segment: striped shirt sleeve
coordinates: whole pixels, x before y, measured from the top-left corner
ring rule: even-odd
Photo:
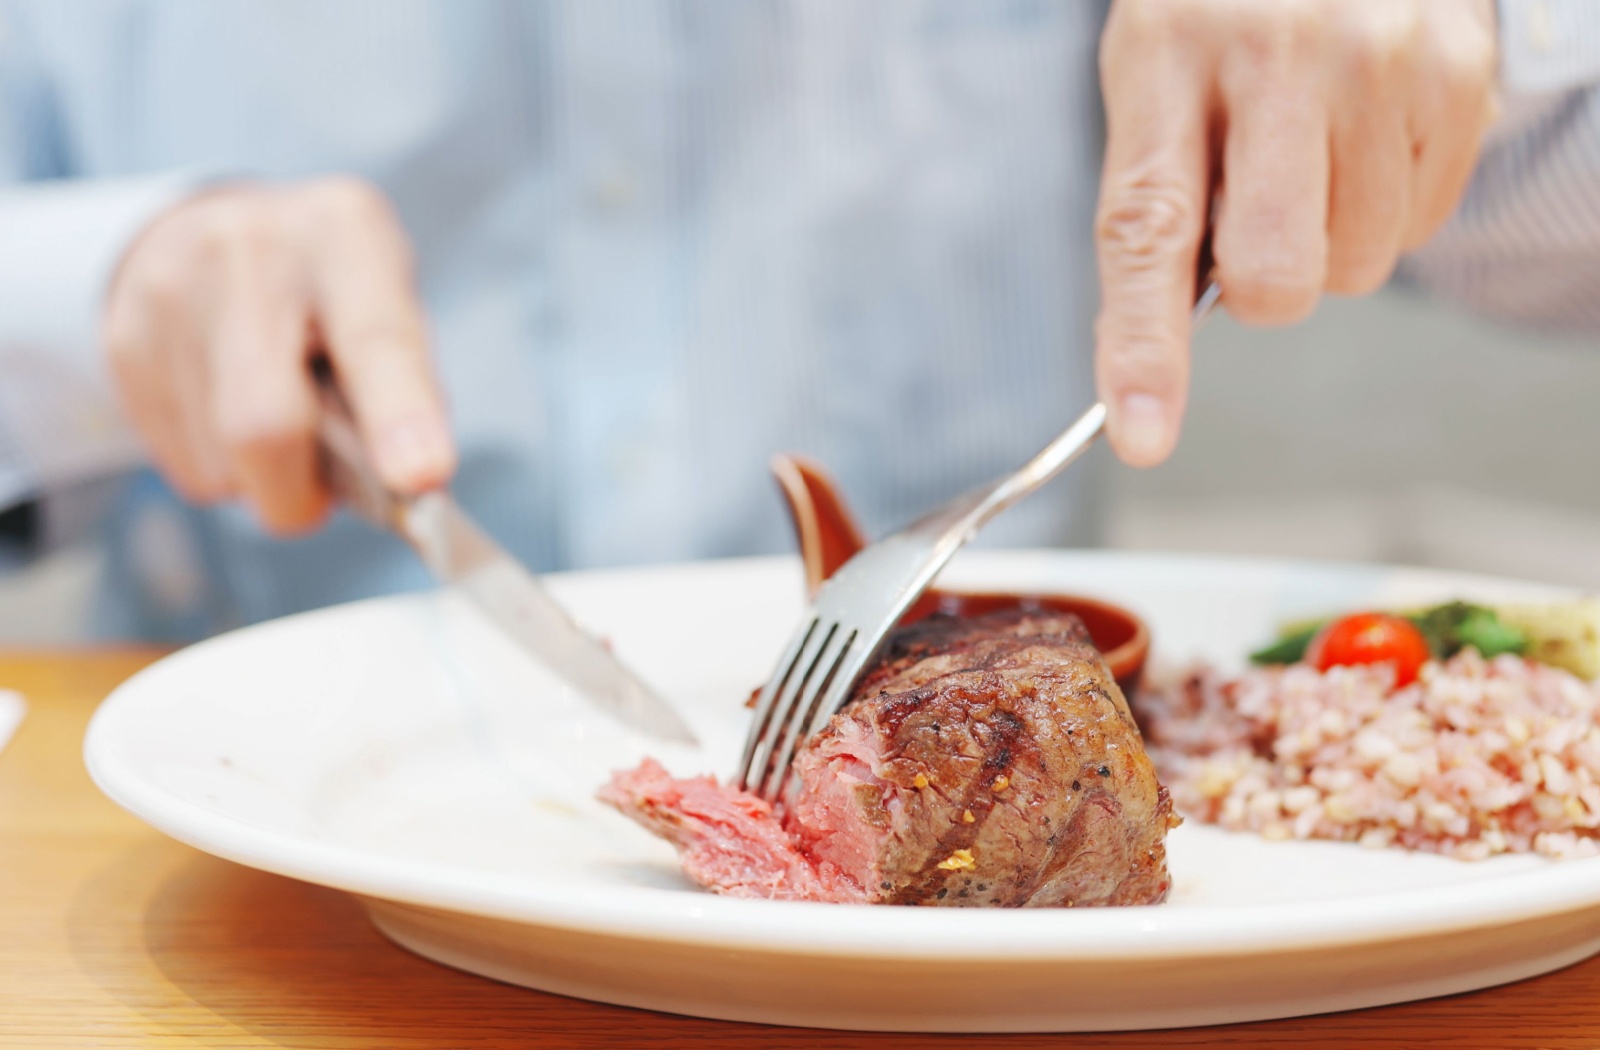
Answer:
[[[1503,117],[1488,137],[1477,170],[1456,214],[1433,240],[1402,262],[1401,277],[1485,315],[1504,321],[1553,330],[1600,331],[1600,0],[1499,0]]]

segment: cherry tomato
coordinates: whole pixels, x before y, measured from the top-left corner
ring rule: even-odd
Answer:
[[[1332,666],[1389,663],[1394,664],[1396,687],[1404,686],[1415,680],[1421,668],[1432,656],[1424,636],[1412,623],[1400,617],[1379,613],[1362,613],[1344,617],[1327,625],[1311,640],[1305,659],[1324,672]]]

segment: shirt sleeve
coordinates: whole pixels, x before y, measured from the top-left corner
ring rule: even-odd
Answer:
[[[1429,243],[1402,262],[1401,277],[1485,315],[1504,321],[1553,330],[1600,331],[1600,0],[1499,0],[1502,116],[1488,136],[1476,171],[1456,215]]]
[[[25,182],[0,188],[0,426],[0,507],[34,495],[126,470],[141,461],[140,446],[118,409],[103,362],[99,332],[101,309],[109,281],[129,244],[147,223],[194,188],[197,179],[186,172],[130,178]]]
[[[118,410],[103,362],[98,328],[106,288],[129,243],[150,220],[196,186],[198,177],[186,172],[151,173],[122,178],[82,178],[54,71],[47,66],[26,7],[0,0],[0,510],[27,499],[50,495],[127,469],[140,461],[140,446]]]

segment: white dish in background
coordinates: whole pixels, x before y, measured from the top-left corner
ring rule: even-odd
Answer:
[[[381,929],[400,944],[450,965],[557,993],[708,1017],[823,1027],[940,1031],[1104,1030],[1221,1023],[1361,1007],[1469,990],[1545,972],[1600,952],[1600,859],[1556,863],[1525,855],[1475,863],[1332,843],[1273,843],[1188,822],[1169,837],[1173,898],[1165,906],[1090,910],[996,911],[850,906],[725,899],[694,890],[680,877],[673,850],[591,798],[608,771],[653,753],[678,773],[732,769],[747,715],[741,701],[763,680],[800,611],[800,569],[793,559],[760,559],[553,577],[554,591],[683,711],[704,742],[703,751],[641,740],[589,709],[454,596],[438,593],[355,603],[242,630],[181,651],[129,679],[98,711],[86,740],[86,763],[99,786],[124,807],[172,836],[226,859],[356,893]],[[942,578],[949,586],[1062,591],[1110,597],[1148,618],[1157,661],[1203,656],[1233,665],[1281,619],[1301,613],[1449,597],[1535,597],[1563,593],[1547,587],[1386,567],[1107,553],[966,551]]]

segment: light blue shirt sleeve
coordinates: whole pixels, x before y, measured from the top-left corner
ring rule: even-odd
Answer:
[[[0,0],[0,68],[0,183],[35,183],[0,201],[0,228],[24,232],[15,255],[0,245],[0,345],[36,345],[92,374],[98,301],[123,246],[194,167],[293,180],[339,170],[371,178],[392,198],[415,244],[438,364],[464,455],[457,494],[508,547],[539,570],[784,550],[791,544],[764,466],[772,451],[804,451],[833,468],[871,531],[880,532],[1023,459],[1092,400],[1093,218],[1100,131],[1094,51],[1103,5],[1082,0],[991,3],[930,0],[639,3],[635,0],[288,0],[187,3],[158,0]],[[1600,0],[1503,0],[1503,70],[1509,105],[1458,217],[1405,268],[1444,294],[1499,317],[1600,327],[1600,89],[1593,59]],[[101,603],[107,633],[175,638],[422,582],[407,552],[349,521],[292,544],[261,535],[241,509],[188,509],[147,476],[108,521],[112,562]],[[1018,509],[985,539],[1030,544],[1071,542],[1094,533],[1092,478],[1080,469]],[[27,429],[0,404],[4,436]],[[0,389],[22,373],[0,360]]]
[[[765,468],[773,451],[805,451],[837,473],[868,528],[879,532],[1022,460],[1091,401],[1092,221],[1099,145],[1094,53],[1103,6],[1099,1],[775,0],[639,3],[635,0],[0,0],[24,43],[16,111],[32,157],[0,180],[74,179],[84,192],[191,167],[290,180],[343,171],[369,178],[390,196],[416,247],[419,283],[463,460],[455,491],[475,516],[520,558],[539,570],[788,550],[793,544]],[[293,543],[262,535],[242,508],[187,508],[145,474],[107,518],[107,575],[96,608],[107,635],[177,638],[424,582],[408,551],[348,519]],[[1081,469],[1007,516],[985,540],[1059,544],[1092,534],[1097,507]],[[55,314],[54,344],[93,329],[111,250],[74,249],[78,309]],[[107,247],[139,222],[90,222]]]
[[[34,46],[29,22],[10,4],[0,6],[0,509],[40,492],[57,491],[128,470],[143,459],[139,444],[117,407],[101,352],[98,324],[109,281],[129,243],[152,218],[193,188],[198,176],[181,171],[77,179],[53,84]]]

